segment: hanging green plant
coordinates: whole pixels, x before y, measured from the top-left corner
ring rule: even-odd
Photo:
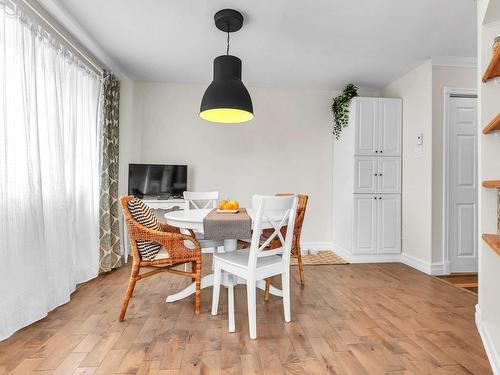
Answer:
[[[334,123],[333,124],[333,133],[336,139],[339,139],[342,129],[348,125],[349,105],[352,98],[358,96],[357,91],[358,87],[352,83],[347,85],[339,96],[333,98],[332,109]]]

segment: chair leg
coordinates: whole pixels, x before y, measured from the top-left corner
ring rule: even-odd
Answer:
[[[221,275],[221,269],[215,265],[213,276],[214,279],[213,284],[212,310],[211,313],[213,316],[217,315],[218,310],[219,298],[220,289]]]
[[[270,293],[269,291],[270,289],[271,278],[270,277],[265,279],[265,286],[264,299],[265,301],[269,301]]]
[[[290,300],[290,278],[289,271],[285,271],[287,272],[282,273],[282,288],[283,298],[284,318],[285,322],[289,322],[291,321]]]
[[[229,275],[228,280],[228,331],[231,332],[235,332],[235,321],[234,300],[234,277],[231,275]]]
[[[199,315],[201,308],[201,258],[200,260],[195,262],[196,269],[195,272],[196,294],[195,299],[195,313]]]
[[[247,280],[247,299],[248,313],[249,331],[249,335],[252,340],[257,339],[256,328],[256,285],[255,280]]]
[[[191,262],[191,271],[192,273],[196,273],[196,267],[197,263],[198,262],[195,261]],[[192,277],[192,282],[195,282],[196,280],[196,278],[194,277]],[[185,269],[187,272],[187,265],[186,263],[186,269]]]
[[[129,283],[120,312],[119,319],[120,322],[123,321],[128,307],[129,301],[132,297],[140,267],[138,263],[134,263],[132,267]]]
[[[299,272],[300,276],[301,286],[305,285],[305,279],[303,266],[301,252],[300,246],[296,252],[297,252],[296,255],[298,264]]]

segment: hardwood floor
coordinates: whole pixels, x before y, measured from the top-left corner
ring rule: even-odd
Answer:
[[[292,270],[292,323],[283,323],[281,299],[272,296],[268,303],[264,303],[262,291],[257,294],[258,339],[254,342],[248,338],[245,286],[235,287],[236,333],[227,333],[227,296],[224,288],[221,294],[221,303],[218,317],[209,315],[212,288],[202,290],[202,314],[194,316],[194,298],[169,304],[164,302],[165,296],[180,289],[189,282],[186,278],[163,274],[138,282],[125,321],[121,323],[117,320],[130,269],[126,267],[95,279],[77,290],[69,303],[53,311],[44,319],[20,331],[0,344],[0,374],[111,374],[115,373],[142,374],[432,374],[492,374],[474,322],[474,308],[476,296],[401,264],[305,266],[306,286],[300,289],[297,269]]]
[[[436,276],[440,278],[440,279],[458,287],[468,290],[476,294],[478,293],[478,273],[453,273],[445,276]]]

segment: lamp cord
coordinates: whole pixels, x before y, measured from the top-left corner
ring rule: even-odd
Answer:
[[[230,37],[229,26],[228,24],[227,39],[227,46],[226,55],[229,55],[229,51]]]

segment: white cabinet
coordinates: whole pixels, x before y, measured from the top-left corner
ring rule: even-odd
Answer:
[[[401,156],[401,142],[402,104],[400,99],[379,98],[379,111],[378,134],[378,146],[376,151],[380,154],[386,156]]]
[[[377,193],[377,171],[378,167],[377,162],[377,158],[368,156],[359,156],[355,157],[354,174],[354,193]]]
[[[400,193],[401,189],[401,162],[399,157],[382,157],[360,156],[354,156],[354,193]]]
[[[335,140],[333,154],[333,246],[351,262],[397,261],[401,250],[401,218],[402,166],[401,160],[402,148],[402,99],[364,97],[355,97],[351,102],[349,113],[349,124],[341,133],[339,139]]]
[[[401,199],[399,194],[354,194],[353,211],[354,211],[353,251],[354,254],[378,254],[399,253],[401,249]]]
[[[355,155],[368,155],[401,156],[401,132],[402,110],[402,103],[400,99],[375,98],[355,98],[353,115],[355,130]]]
[[[361,194],[356,194],[354,197],[354,217],[353,249],[354,253],[368,254],[377,252],[377,245],[376,241],[377,237],[377,198],[375,195]]]
[[[355,122],[355,154],[360,155],[373,155],[377,152],[378,154],[378,135],[379,109],[378,98],[363,98],[355,98],[354,114]]]
[[[378,226],[377,233],[377,253],[399,253],[401,250],[401,196],[398,194],[383,194],[378,197],[377,202],[377,213],[378,217],[377,222]]]
[[[398,157],[378,157],[377,162],[378,166],[377,171],[378,190],[376,191],[379,193],[401,193],[401,159]]]

